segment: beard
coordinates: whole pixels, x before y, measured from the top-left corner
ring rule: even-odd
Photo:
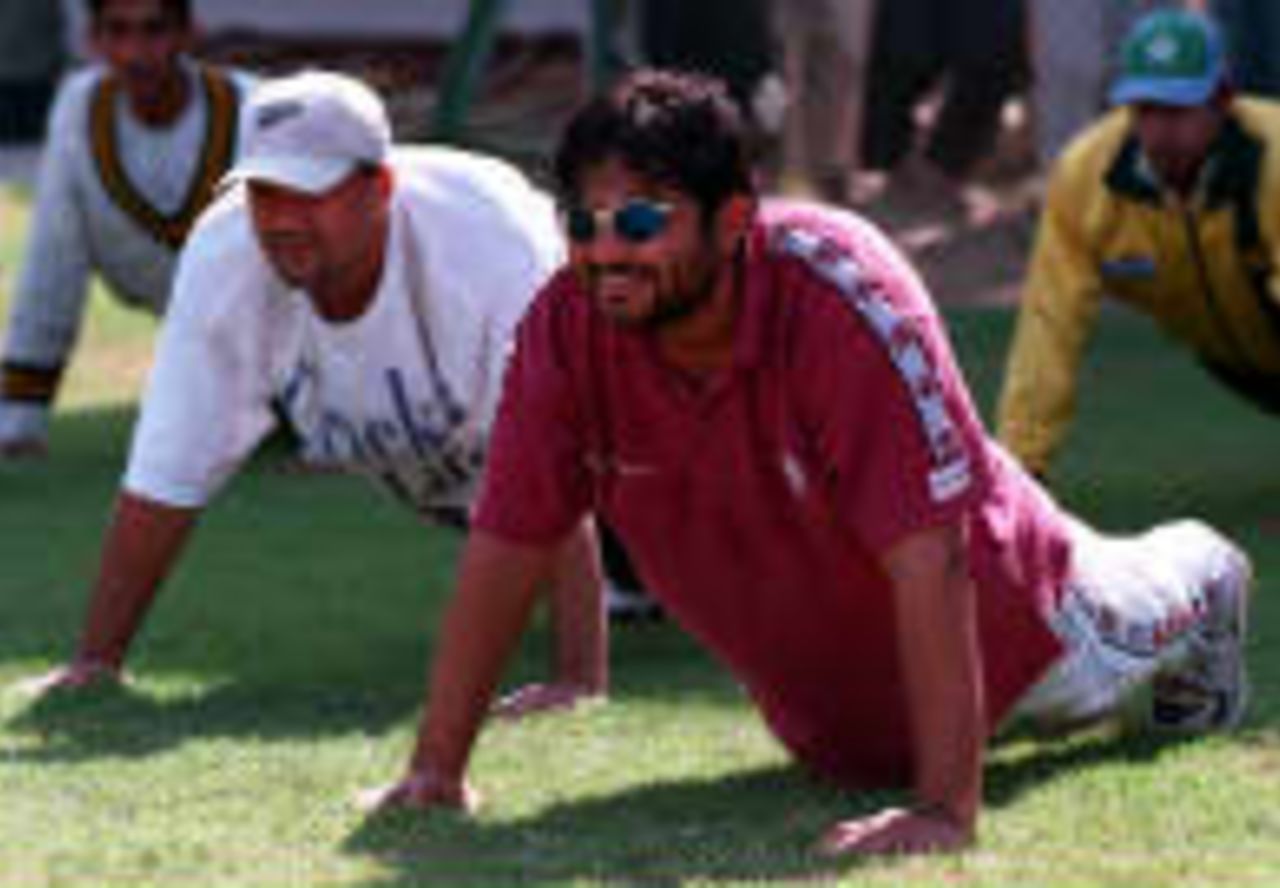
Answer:
[[[696,313],[713,298],[726,262],[721,257],[714,256],[706,261],[692,260],[663,267],[651,265],[594,265],[589,267],[586,274],[588,289],[597,305],[616,323],[635,330],[656,331],[678,324]],[[631,288],[649,290],[647,310],[622,310],[610,307],[608,280],[627,279]]]

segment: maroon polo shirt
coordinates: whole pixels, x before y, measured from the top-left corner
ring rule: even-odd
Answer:
[[[742,311],[731,369],[697,392],[661,361],[646,332],[617,327],[598,313],[567,269],[548,282],[521,326],[493,437],[474,525],[508,541],[543,544],[558,540],[589,510],[604,516],[623,538],[653,596],[738,677],[778,737],[808,768],[850,787],[909,781],[911,745],[891,586],[881,566],[882,553],[910,534],[949,523],[964,527],[978,599],[984,682],[990,723],[995,725],[1060,652],[1043,619],[1055,603],[1069,561],[1064,520],[1048,497],[989,440],[977,417],[933,306],[917,276],[881,235],[851,214],[781,203],[764,208],[750,238],[743,271]]]

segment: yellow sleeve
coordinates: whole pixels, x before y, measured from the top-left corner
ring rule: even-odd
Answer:
[[[1096,318],[1101,295],[1100,279],[1094,255],[1086,241],[1084,216],[1088,190],[1104,187],[1099,176],[1083,179],[1071,176],[1063,164],[1051,182],[1041,219],[1007,364],[1004,383],[997,410],[998,437],[1031,472],[1044,476],[1074,414],[1079,364]]]
[[[1267,152],[1255,205],[1259,220],[1261,240],[1265,246],[1265,266],[1268,270],[1266,281],[1267,298],[1280,309],[1280,165],[1275,157],[1274,149]],[[1272,144],[1280,144],[1280,132]]]

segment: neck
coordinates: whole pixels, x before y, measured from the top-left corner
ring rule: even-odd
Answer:
[[[315,286],[310,295],[317,311],[325,320],[333,322],[344,322],[353,320],[362,315],[374,300],[381,279],[382,263],[380,255],[376,266],[361,269],[359,274],[347,275],[328,284]]]
[[[712,294],[695,312],[675,323],[660,329],[658,335],[659,352],[667,363],[679,371],[693,375],[704,375],[728,368],[732,361],[736,336],[737,321],[741,310],[741,299],[737,259],[730,259],[724,263],[712,285]]]
[[[358,260],[327,281],[317,283],[311,290],[309,294],[317,311],[325,320],[339,323],[353,320],[362,315],[373,302],[381,282],[387,247],[387,219],[376,217],[372,224],[379,229],[372,237],[369,247]]]
[[[158,128],[170,125],[185,111],[192,99],[192,86],[182,67],[175,67],[159,86],[147,96],[129,94],[129,104],[134,116],[143,123],[149,126]]]

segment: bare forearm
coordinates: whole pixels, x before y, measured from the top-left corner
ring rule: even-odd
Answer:
[[[511,546],[481,532],[471,534],[461,560],[457,592],[444,618],[429,683],[428,697],[411,763],[411,771],[433,774],[447,781],[461,781],[475,739],[486,715],[504,667],[528,621],[538,585],[548,574],[554,551]]]
[[[104,541],[98,575],[92,591],[86,620],[76,654],[76,660],[95,662],[117,668],[123,663],[129,647],[151,605],[160,586],[169,573],[194,525],[198,511],[167,506],[121,491]]]
[[[551,579],[550,600],[555,649],[554,673],[556,682],[578,688],[590,694],[603,694],[608,688],[608,629],[603,598],[603,582],[596,536],[592,522],[585,522],[570,537],[557,554]]]
[[[976,674],[954,674],[951,689],[936,692],[940,698],[944,693],[952,702],[913,707],[913,734],[916,760],[915,793],[926,808],[939,811],[966,829],[974,828],[981,804],[985,733],[981,693]],[[911,696],[922,696],[919,686],[934,681],[939,671],[929,664],[908,666],[907,684]],[[959,664],[966,656],[945,657],[948,662]],[[940,654],[936,666],[940,668],[944,657]]]
[[[916,765],[915,792],[926,809],[939,812],[967,830],[973,829],[981,802],[983,758],[986,731],[972,585],[968,577],[958,532],[938,531],[921,537],[918,544],[901,553],[909,557],[892,568],[902,636],[901,642]]]

